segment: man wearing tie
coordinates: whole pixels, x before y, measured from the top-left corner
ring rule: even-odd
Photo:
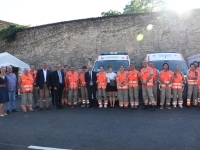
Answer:
[[[40,106],[39,111],[43,110],[43,104],[44,94],[45,96],[46,104],[46,108],[47,110],[51,110],[51,108],[49,106],[49,91],[51,88],[51,73],[48,69],[47,71],[47,63],[44,62],[42,65],[42,69],[39,69],[36,76],[36,86],[39,90],[40,94]]]
[[[89,102],[90,106],[88,107],[92,107],[92,103],[94,107],[97,108],[97,104],[96,95],[97,86],[96,82],[97,80],[96,73],[92,71],[92,67],[90,64],[88,67],[88,72],[85,73],[85,79],[88,92]],[[92,101],[92,93],[93,95],[93,104]]]
[[[57,110],[62,109],[64,109],[61,106],[62,92],[65,86],[64,78],[64,74],[62,70],[61,72],[61,66],[62,65],[58,64],[56,66],[56,72],[55,70],[52,74],[52,84],[55,92],[55,96],[56,106]]]

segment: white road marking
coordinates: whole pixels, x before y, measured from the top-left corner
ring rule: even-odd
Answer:
[[[32,145],[27,148],[42,150],[69,150],[71,149],[66,149],[54,148],[48,147],[34,146]]]

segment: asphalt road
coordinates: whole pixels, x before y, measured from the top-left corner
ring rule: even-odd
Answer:
[[[29,145],[55,148],[81,150],[104,150],[102,149],[111,150],[138,150],[158,150],[186,150],[200,150],[200,110],[197,108],[186,108],[182,109],[178,108],[170,110],[165,109],[161,110],[157,109],[153,112],[146,110],[131,110],[129,109],[125,110],[117,108],[112,109],[110,108],[105,109],[85,108],[67,108],[63,110],[56,110],[54,105],[52,110],[46,110],[23,113],[20,108],[20,98],[17,101],[17,113],[12,113],[6,117],[0,118],[0,150],[28,150]]]

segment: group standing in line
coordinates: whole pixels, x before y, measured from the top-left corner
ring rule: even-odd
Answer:
[[[81,107],[107,108],[109,103],[111,108],[115,107],[116,92],[118,92],[119,106],[121,108],[128,108],[130,104],[130,109],[137,109],[139,105],[139,81],[142,85],[142,96],[144,104],[143,110],[148,109],[151,105],[151,111],[155,111],[155,106],[157,106],[157,88],[160,88],[160,109],[164,109],[165,105],[167,109],[171,109],[170,102],[171,104],[171,98],[174,98],[172,103],[174,108],[178,106],[183,109],[183,99],[182,97],[185,79],[186,80],[188,84],[187,99],[187,107],[191,107],[191,97],[192,99],[193,106],[197,106],[199,102],[200,90],[200,69],[197,62],[191,63],[187,75],[187,80],[180,70],[178,65],[174,65],[174,72],[171,71],[167,63],[163,63],[163,70],[159,72],[154,66],[153,61],[148,64],[147,60],[142,62],[143,67],[140,71],[136,70],[134,62],[130,64],[128,71],[125,71],[124,65],[120,65],[119,72],[115,73],[112,70],[112,66],[108,66],[108,73],[104,71],[104,66],[100,66],[98,74],[92,71],[92,67],[90,64],[88,67],[84,66],[76,72],[74,66],[65,66],[62,72],[60,63],[56,65],[56,70],[52,71],[50,67],[48,68],[47,63],[42,63],[42,69],[36,71],[33,64],[30,65],[30,70],[25,67],[23,74],[21,74],[18,81],[16,76],[12,71],[12,66],[7,66],[7,73],[5,67],[1,67],[0,80],[0,116],[2,117],[10,113],[10,109],[13,112],[17,112],[15,105],[15,96],[18,86],[22,95],[21,106],[23,112],[33,111],[32,102],[32,97],[34,100],[35,108],[42,112],[43,108],[43,101],[45,97],[46,109],[51,110],[49,102],[49,92],[52,96],[52,105],[56,105],[56,110],[64,109],[63,105],[67,105],[72,108],[76,106],[80,102],[82,103]],[[39,94],[39,104],[38,101],[38,90]],[[98,93],[98,97],[96,96],[96,92]]]

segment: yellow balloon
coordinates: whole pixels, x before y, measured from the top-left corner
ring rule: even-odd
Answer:
[[[137,41],[142,41],[144,37],[143,34],[138,34],[136,38]]]

